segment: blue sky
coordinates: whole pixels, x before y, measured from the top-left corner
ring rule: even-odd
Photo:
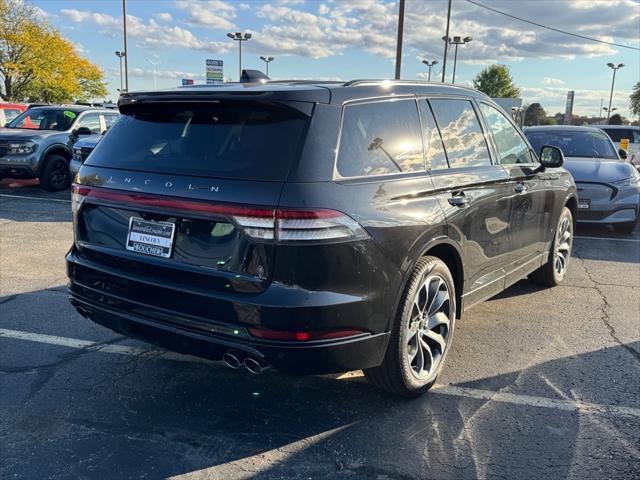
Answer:
[[[243,45],[243,68],[264,68],[259,55],[271,55],[276,58],[270,66],[271,78],[317,78],[324,79],[391,78],[393,73],[398,2],[381,0],[276,0],[267,2],[254,0],[128,0],[129,56],[129,81],[131,90],[153,88],[151,60],[157,63],[157,87],[177,86],[182,78],[194,78],[197,84],[203,82],[206,58],[223,59],[226,77],[237,79],[238,65],[237,44],[226,37],[226,32],[251,32],[254,37]],[[602,98],[607,105],[612,73],[605,65],[609,62],[627,64],[617,75],[613,106],[628,116],[628,97],[632,87],[640,78],[640,52],[579,39],[535,27],[481,8],[464,0],[454,0],[450,35],[472,36],[473,41],[459,50],[456,83],[468,84],[483,67],[497,62],[508,65],[526,103],[539,101],[550,114],[563,111],[567,90],[576,90],[574,114],[597,115]],[[481,4],[553,27],[612,42],[640,47],[640,0],[478,0]],[[75,43],[79,51],[104,70],[113,99],[119,86],[118,60],[113,51],[122,49],[121,2],[108,0],[41,0],[32,2],[43,10],[50,23]],[[442,61],[446,0],[406,0],[405,36],[402,77],[408,79],[423,78],[427,69],[419,62],[423,58]]]

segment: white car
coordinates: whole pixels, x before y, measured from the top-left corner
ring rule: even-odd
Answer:
[[[627,156],[626,160],[633,164],[640,171],[640,126],[614,125],[594,125],[604,131],[605,131],[614,143],[617,149],[621,149],[621,141],[624,139],[628,139]]]

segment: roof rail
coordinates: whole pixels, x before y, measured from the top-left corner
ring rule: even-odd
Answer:
[[[268,83],[285,84],[295,84],[306,85],[327,84],[335,84],[339,85],[344,83],[343,81],[331,80],[288,80],[269,80]]]
[[[356,79],[343,83],[343,86],[371,85],[376,85],[385,83],[389,83],[403,85],[419,84],[420,85],[428,85],[434,83],[420,80],[406,80],[384,79]]]

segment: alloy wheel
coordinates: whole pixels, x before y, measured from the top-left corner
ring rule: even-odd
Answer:
[[[451,298],[448,286],[444,279],[438,275],[430,275],[425,279],[420,288],[416,292],[411,311],[411,318],[408,323],[406,354],[408,363],[414,376],[422,380],[434,378],[437,374],[441,365],[450,336],[451,326],[450,312],[451,308]]]
[[[554,268],[557,275],[561,277],[565,274],[569,261],[571,251],[572,239],[572,226],[569,218],[564,217],[561,221],[556,234],[554,260]]]
[[[50,177],[50,182],[52,186],[59,189],[65,187],[67,182],[68,175],[68,167],[66,163],[62,160],[58,160],[55,164],[51,172]]]

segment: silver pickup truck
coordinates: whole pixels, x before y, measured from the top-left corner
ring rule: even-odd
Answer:
[[[0,179],[4,177],[19,178],[38,178],[43,189],[53,191],[63,190],[69,187],[70,181],[69,164],[72,158],[74,144],[80,139],[90,135],[102,133],[110,127],[120,115],[114,110],[74,105],[70,106],[43,106],[29,109],[0,129]]]

